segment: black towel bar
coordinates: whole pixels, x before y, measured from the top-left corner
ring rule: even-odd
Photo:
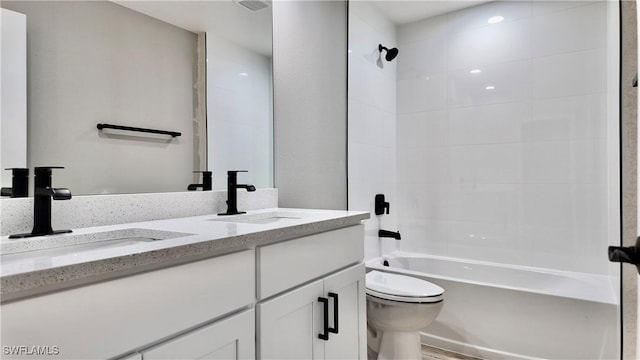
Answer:
[[[112,129],[132,131],[150,133],[169,135],[173,137],[181,136],[181,132],[177,132],[160,130],[143,128],[125,126],[117,125],[97,123],[97,128],[100,130],[107,128],[108,129]]]

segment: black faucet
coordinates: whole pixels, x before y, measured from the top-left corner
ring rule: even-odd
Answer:
[[[61,169],[64,167],[35,167],[34,172],[34,223],[32,233],[19,234],[11,235],[10,238],[22,238],[46,235],[51,235],[71,232],[71,230],[60,230],[54,231],[51,226],[51,200],[69,200],[72,196],[70,190],[66,188],[51,188],[51,181],[52,169]]]
[[[204,191],[208,191],[212,190],[212,172],[210,171],[194,171],[194,173],[202,173],[203,175],[203,179],[202,184],[189,184],[187,188],[188,191],[194,191],[201,187]]]
[[[29,172],[29,168],[8,168],[4,170],[12,170],[12,188],[1,188],[0,192],[2,196],[8,196],[13,198],[28,197],[28,187],[29,179],[28,181]]]
[[[393,238],[396,240],[401,240],[401,236],[399,231],[395,232],[386,230],[379,230],[378,235],[378,236],[382,238],[384,237]]]
[[[249,192],[253,192],[256,191],[255,186],[251,185],[241,184],[237,184],[237,172],[248,172],[245,170],[231,170],[227,172],[227,183],[228,187],[227,191],[228,195],[227,206],[227,210],[225,213],[221,213],[218,215],[232,215],[243,214],[247,212],[239,212],[237,208],[237,194],[236,190],[241,188],[245,189]]]

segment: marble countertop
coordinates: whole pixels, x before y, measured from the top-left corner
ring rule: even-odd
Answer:
[[[21,298],[133,274],[211,257],[290,239],[358,224],[370,216],[369,212],[272,208],[250,211],[246,215],[226,216],[211,215],[75,229],[69,234],[23,239],[9,239],[7,235],[0,238],[0,296],[3,303]],[[63,250],[56,254],[39,255],[37,249],[62,248],[70,245],[103,241],[105,234],[134,234],[142,232],[164,240],[123,243],[122,245],[78,251],[69,246],[69,252]]]

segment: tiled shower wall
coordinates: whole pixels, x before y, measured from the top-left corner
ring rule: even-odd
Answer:
[[[385,192],[391,200],[392,216],[374,217],[367,224],[367,257],[396,248],[415,252],[545,268],[607,274],[608,202],[608,148],[607,101],[607,11],[605,2],[516,2],[489,3],[395,27],[372,6],[363,2],[351,2],[350,15],[349,96],[349,208],[356,210],[372,210],[374,193]],[[379,41],[399,48],[398,60],[378,66],[376,47]],[[402,241],[378,240],[375,233],[378,228],[401,229]],[[499,14],[504,20],[490,25],[488,19]]]
[[[365,257],[369,258],[379,256],[381,251],[387,252],[397,246],[395,239],[378,239],[377,230],[381,228],[393,231],[398,230],[397,215],[399,211],[396,192],[396,61],[390,63],[379,59],[378,45],[381,43],[389,48],[397,46],[395,26],[366,1],[351,1],[349,6],[349,50],[348,141],[348,169],[349,177],[348,190],[349,210],[371,211],[371,219],[365,221]],[[374,212],[374,195],[382,193],[390,204],[390,215],[376,216]]]
[[[432,254],[548,268],[606,274],[607,220],[607,46],[606,2],[535,2],[495,2],[400,26],[398,32],[400,55],[398,61],[397,118],[398,193],[400,200],[400,228],[406,236],[401,245],[402,249]],[[490,25],[487,20],[498,15],[505,19]]]

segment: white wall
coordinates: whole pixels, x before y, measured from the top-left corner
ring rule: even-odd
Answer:
[[[273,1],[273,19],[274,123],[275,186],[279,189],[279,206],[284,207],[347,209],[347,167],[346,160],[347,134],[346,82],[347,74],[347,20],[346,3],[342,1]]]
[[[397,247],[397,241],[393,239],[379,239],[377,235],[378,229],[397,231],[398,199],[396,195],[396,62],[380,61],[378,45],[382,44],[390,48],[397,46],[395,26],[367,1],[352,1],[349,7],[349,47],[348,142],[349,181],[348,188],[349,210],[371,211],[372,219],[365,221],[365,258],[379,257],[381,252],[387,252]],[[384,194],[390,205],[390,214],[377,216],[374,212],[374,196],[379,193]]]
[[[214,189],[227,189],[226,170],[247,170],[248,174],[240,174],[238,178],[240,183],[251,184],[260,188],[273,187],[273,152],[271,59],[208,32],[206,37],[207,59],[207,109],[208,169],[213,171]]]
[[[402,249],[465,258],[531,266],[607,274],[607,262],[602,260],[607,244],[607,139],[606,116],[607,104],[606,3],[538,2],[489,3],[399,27],[397,148],[398,162],[398,193],[401,213]],[[502,15],[505,21],[492,25],[486,22],[493,15]],[[481,69],[479,74],[470,74],[472,69]]]

